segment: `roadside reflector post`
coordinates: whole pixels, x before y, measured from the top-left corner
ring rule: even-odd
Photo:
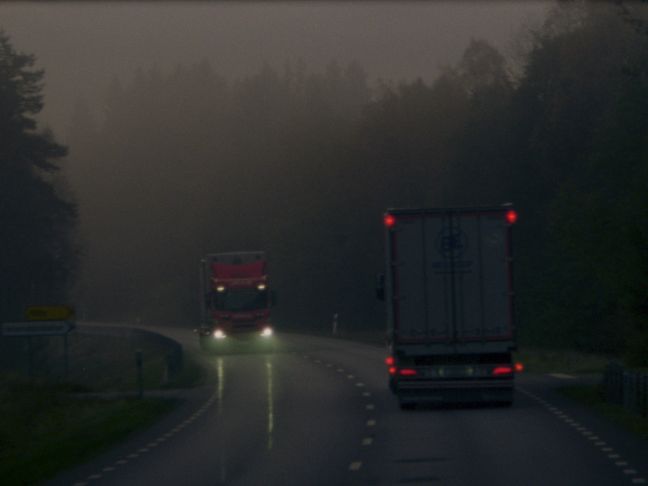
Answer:
[[[136,353],[136,358],[137,378],[138,398],[142,399],[143,395],[143,363],[142,350],[137,348]]]
[[[161,384],[163,386],[168,385],[172,378],[175,374],[176,368],[174,356],[170,353],[165,356],[165,364],[162,377]]]

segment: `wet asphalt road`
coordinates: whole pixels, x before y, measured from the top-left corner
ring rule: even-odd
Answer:
[[[648,445],[552,391],[557,386],[579,381],[568,376],[518,375],[515,403],[511,408],[486,406],[472,407],[421,408],[402,412],[387,388],[382,348],[346,341],[286,334],[278,336],[275,352],[203,356],[211,374],[210,384],[190,392],[181,406],[149,430],[140,433],[89,463],[64,473],[48,484],[57,485],[346,485],[617,485],[648,484]],[[188,330],[164,330],[190,350],[197,349],[197,338]]]

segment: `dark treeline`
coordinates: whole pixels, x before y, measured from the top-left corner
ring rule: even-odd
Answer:
[[[66,155],[66,148],[56,142],[47,130],[38,130],[35,117],[43,107],[41,91],[44,72],[34,67],[35,57],[17,52],[13,47],[7,35],[0,30],[0,322],[22,319],[26,305],[67,304],[67,292],[72,282],[76,263],[76,249],[73,232],[76,220],[75,206],[65,194],[65,184],[57,174],[59,161]]]
[[[624,352],[639,360],[648,343],[648,37],[643,25],[619,5],[561,2],[541,28],[528,34],[525,61],[513,71],[503,56],[486,42],[473,40],[458,63],[445,69],[432,84],[416,81],[370,89],[361,66],[332,64],[319,74],[291,64],[280,70],[267,67],[246,79],[226,80],[205,62],[164,74],[155,69],[138,73],[128,87],[113,82],[100,124],[79,104],[70,137],[69,178],[78,198],[85,256],[78,296],[90,318],[140,319],[194,324],[198,316],[197,262],[203,253],[244,249],[265,249],[271,257],[272,276],[279,295],[278,324],[313,329],[329,327],[332,313],[339,313],[342,328],[381,328],[384,314],[374,298],[374,276],[383,266],[381,214],[386,207],[491,205],[512,201],[521,213],[516,230],[516,280],[520,333],[524,342],[604,352]]]

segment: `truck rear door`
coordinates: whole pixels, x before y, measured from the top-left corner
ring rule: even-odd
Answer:
[[[396,224],[390,229],[389,240],[394,301],[393,306],[394,324],[399,342],[433,341],[450,342],[512,339],[512,323],[510,249],[510,233],[505,210],[446,210],[396,214]]]
[[[399,342],[412,342],[432,340],[449,340],[452,335],[452,312],[450,291],[451,287],[447,272],[434,268],[438,259],[433,249],[437,243],[434,239],[442,230],[443,224],[442,218],[429,218],[422,214],[397,215],[397,222],[390,235],[394,300],[394,325]]]
[[[440,234],[441,240],[448,239],[445,244],[438,245],[437,254],[444,259],[451,272],[450,279],[452,288],[454,338],[458,341],[500,340],[512,338],[511,287],[509,226],[506,220],[504,211],[467,211],[453,213],[443,218],[444,224]]]

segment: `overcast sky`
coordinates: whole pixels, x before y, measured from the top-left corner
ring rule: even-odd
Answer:
[[[0,4],[0,28],[8,34],[19,51],[36,54],[39,66],[46,70],[46,106],[42,118],[64,137],[72,108],[81,95],[97,108],[110,81],[116,77],[127,83],[137,67],[147,69],[155,65],[165,71],[180,63],[191,64],[207,59],[218,73],[233,78],[257,71],[265,62],[280,69],[287,61],[303,60],[311,70],[320,70],[333,59],[342,64],[358,60],[372,79],[404,80],[419,77],[430,80],[435,77],[440,66],[452,64],[458,60],[471,38],[486,39],[506,53],[510,52],[513,40],[524,24],[538,24],[550,3],[525,1],[455,1],[448,2],[274,2],[254,3],[184,2],[44,3],[15,2]]]

